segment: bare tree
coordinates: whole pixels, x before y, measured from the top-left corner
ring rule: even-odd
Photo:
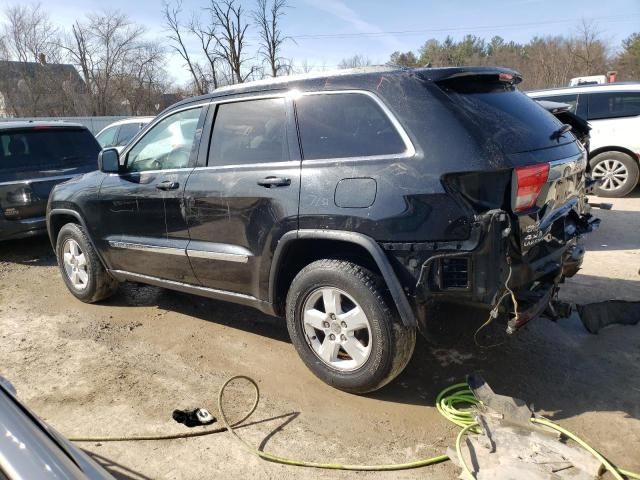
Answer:
[[[60,60],[59,37],[60,31],[51,23],[48,13],[44,11],[39,3],[30,5],[17,4],[6,8],[4,12],[7,21],[4,34],[5,46],[10,57],[21,62],[38,62],[42,54],[50,62],[56,62]]]
[[[245,55],[244,51],[247,46],[246,33],[249,26],[245,19],[245,14],[241,5],[234,0],[223,0],[219,2],[215,0],[210,0],[210,5],[208,9],[211,13],[214,22],[217,26],[214,36],[218,43],[218,50],[221,56],[227,64],[231,72],[233,83],[242,83],[254,74],[255,70],[255,66],[251,66],[248,73],[244,67],[248,59]]]
[[[72,29],[72,37],[67,40],[64,47],[70,58],[82,72],[92,100],[92,110],[95,115],[106,115],[114,113],[117,109],[120,99],[116,98],[117,86],[117,81],[127,69],[129,64],[140,60],[139,55],[144,51],[140,48],[144,31],[142,26],[132,23],[126,15],[116,11],[97,14],[89,14],[84,22],[77,21]]]
[[[126,101],[130,115],[138,115],[156,111],[155,105],[161,103],[159,100],[166,87],[166,72],[164,68],[164,49],[156,42],[144,42],[137,46],[129,62],[124,65],[124,69],[118,76],[116,83],[121,97]]]
[[[259,52],[263,59],[268,65],[272,77],[277,77],[282,70],[288,71],[292,68],[280,55],[281,47],[290,37],[284,36],[280,28],[280,18],[285,15],[285,9],[288,7],[287,0],[257,0],[257,8],[253,15],[258,28],[258,32],[260,40],[260,48]]]
[[[185,62],[187,68],[192,78],[197,94],[201,95],[207,93],[202,76],[202,69],[191,55],[186,46],[186,40],[183,26],[180,20],[180,15],[182,12],[182,0],[176,0],[176,2],[171,4],[165,1],[163,4],[163,14],[166,28],[169,32],[168,38],[171,40],[171,48],[178,53]]]
[[[373,63],[368,58],[362,55],[354,55],[354,56],[342,59],[338,65],[338,68],[342,69],[355,68],[369,66]]]
[[[62,104],[61,84],[65,79],[61,70],[45,65],[49,62],[58,62],[61,56],[61,52],[58,46],[59,31],[51,22],[48,13],[41,8],[40,4],[24,5],[17,4],[5,8],[3,13],[6,20],[0,35],[0,57],[17,62],[5,67],[4,75],[0,75],[1,88],[4,92],[5,104],[14,114],[29,115],[50,115],[59,111],[58,106]]]
[[[571,43],[572,54],[575,58],[577,66],[581,75],[591,75],[605,72],[607,68],[607,51],[605,43],[601,40],[599,30],[594,22],[583,19],[578,27],[577,35]]]

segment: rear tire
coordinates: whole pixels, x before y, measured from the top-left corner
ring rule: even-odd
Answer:
[[[415,329],[404,326],[387,299],[383,281],[379,276],[356,264],[343,260],[324,259],[312,263],[302,269],[294,279],[288,292],[286,306],[287,325],[292,342],[302,360],[313,373],[327,384],[344,391],[361,394],[378,390],[399,375],[411,359],[416,341]]]
[[[590,160],[592,178],[601,180],[601,184],[594,186],[593,190],[596,195],[603,197],[607,197],[618,198],[623,197],[633,191],[637,184],[640,176],[640,167],[638,161],[624,153],[616,151],[607,151],[597,155]]]
[[[69,223],[61,228],[56,241],[56,254],[58,263],[64,282],[71,293],[80,300],[86,303],[93,303],[107,298],[115,293],[118,287],[118,282],[108,274],[101,262],[86,233],[80,225]]]

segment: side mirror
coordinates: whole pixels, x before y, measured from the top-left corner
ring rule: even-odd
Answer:
[[[98,168],[101,172],[108,173],[118,173],[120,170],[119,155],[119,151],[115,148],[108,148],[101,150],[98,156]]]

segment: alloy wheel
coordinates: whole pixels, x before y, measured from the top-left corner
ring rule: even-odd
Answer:
[[[87,287],[89,278],[86,258],[78,243],[74,239],[68,238],[63,245],[63,263],[65,272],[74,289],[79,290],[77,291],[83,290]]]
[[[599,189],[606,191],[613,191],[623,186],[627,181],[629,177],[629,172],[626,166],[621,161],[614,159],[606,159],[597,163],[594,167],[592,173],[593,178],[601,180]]]
[[[311,349],[321,361],[330,367],[343,372],[353,371],[361,367],[370,356],[372,344],[371,337],[371,325],[360,305],[348,293],[333,287],[322,287],[314,291],[309,295],[304,303],[302,311],[302,323],[306,340]]]

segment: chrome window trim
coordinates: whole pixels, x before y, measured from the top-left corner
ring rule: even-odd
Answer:
[[[287,160],[289,161],[273,162],[267,162],[244,164],[231,164],[225,165],[209,166],[195,167],[194,170],[225,170],[240,169],[263,168],[269,167],[280,168],[284,168],[288,167],[293,168],[298,168],[300,164],[300,160]]]
[[[184,171],[188,170],[189,171],[194,169],[196,167],[181,167],[183,168],[163,169],[150,170],[138,171],[134,171],[119,173],[108,173],[105,175],[112,176],[122,176],[139,175],[161,173],[175,173]]]
[[[277,91],[256,95],[246,92],[238,95],[213,98],[195,105],[189,105],[168,111],[163,115],[157,117],[145,127],[147,132],[154,128],[157,123],[174,114],[192,109],[223,104],[257,100],[281,98],[285,100],[292,99],[295,105],[295,100],[301,96],[320,95],[355,94],[360,94],[369,97],[380,107],[391,123],[405,145],[405,151],[393,154],[315,159],[302,160],[304,164],[331,162],[351,161],[400,159],[413,157],[416,153],[416,149],[406,131],[397,118],[380,97],[370,91],[357,89],[304,91],[293,88],[286,91]],[[199,167],[187,167],[173,170],[182,170],[186,168],[205,169],[226,169],[242,167],[271,166],[281,166],[292,161],[285,162],[263,162],[251,164],[233,164]],[[130,150],[146,136],[146,132],[133,143],[129,144],[122,152],[121,158],[126,158]],[[120,175],[138,173],[167,172],[171,170],[148,170],[143,172],[126,172],[110,175]],[[214,120],[212,128],[216,125]]]
[[[303,158],[302,162],[308,164],[329,162],[338,162],[354,160],[360,161],[365,160],[399,159],[412,157],[416,154],[416,150],[411,140],[406,131],[393,113],[381,99],[375,94],[367,90],[351,89],[346,90],[336,90],[318,91],[300,92],[299,96],[350,94],[361,94],[373,99],[387,117],[393,126],[405,145],[405,151],[393,154],[344,157],[336,157],[316,159],[304,159],[304,150],[302,149]],[[302,146],[302,139],[299,133],[301,148]]]

